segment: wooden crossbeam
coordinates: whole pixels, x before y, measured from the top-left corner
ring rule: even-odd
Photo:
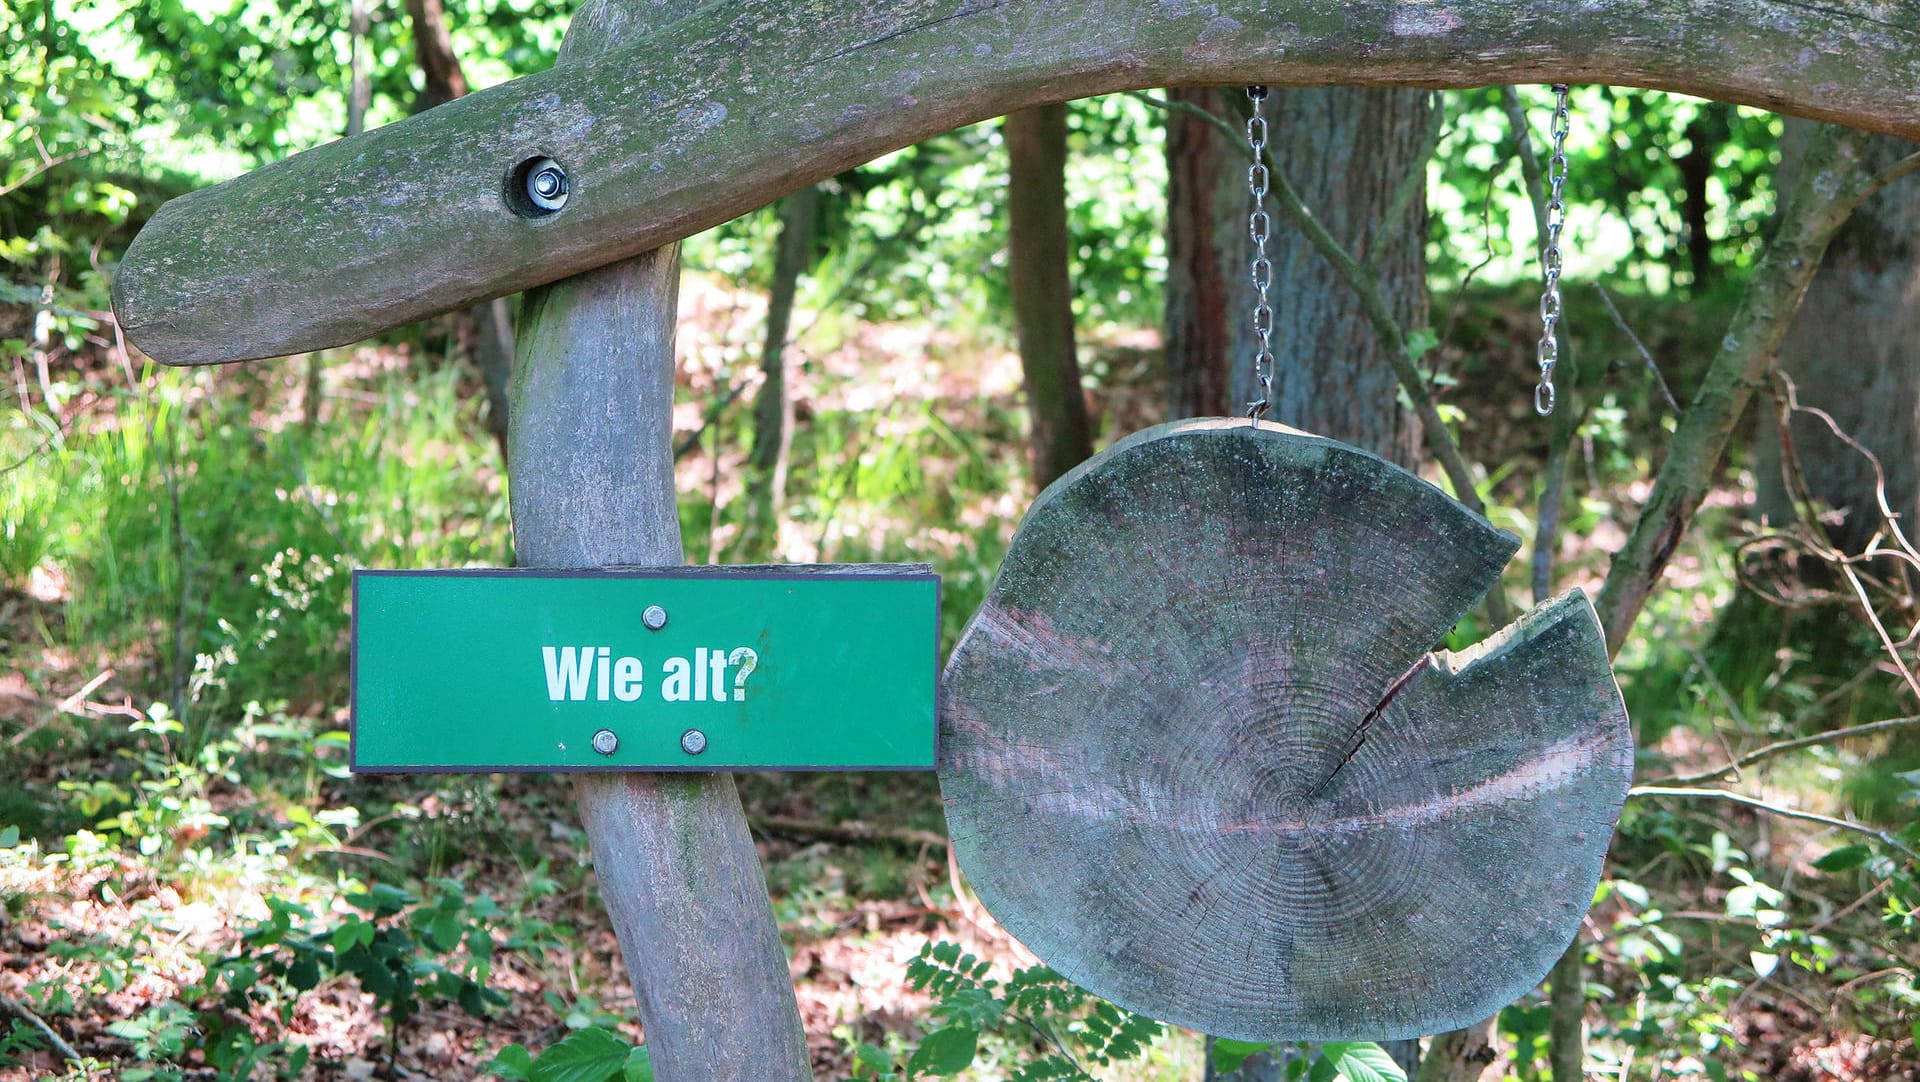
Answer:
[[[433,314],[601,267],[720,223],[820,179],[953,127],[1043,103],[1120,90],[1178,85],[1393,84],[1442,88],[1560,80],[1671,89],[1920,139],[1920,7],[1869,0],[1694,0],[1686,5],[1629,0],[1394,0],[1368,4],[1299,0],[1138,3],[1131,0],[722,0],[637,42],[451,102],[389,126],[311,150],[165,205],[130,247],[115,283],[115,309],[131,341],[164,363],[206,364],[282,355],[352,342]],[[515,169],[544,156],[561,163],[573,185],[565,209],[545,217],[522,217],[509,193]]]

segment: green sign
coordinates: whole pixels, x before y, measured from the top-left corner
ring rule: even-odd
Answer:
[[[501,570],[354,573],[351,766],[356,772],[480,772],[536,770],[923,770],[934,768],[939,579],[923,565],[855,565],[572,572]]]

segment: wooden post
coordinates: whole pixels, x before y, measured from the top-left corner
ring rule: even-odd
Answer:
[[[602,892],[632,981],[657,1077],[665,1082],[811,1079],[805,1039],[761,868],[731,774],[588,774],[576,778],[576,791]],[[512,507],[518,564],[545,568],[680,564],[682,550],[672,473],[671,416],[679,262],[678,243],[529,292],[519,320],[509,431]],[[571,26],[559,58],[563,64],[640,35],[651,17],[667,19],[695,5],[624,0],[589,1]]]

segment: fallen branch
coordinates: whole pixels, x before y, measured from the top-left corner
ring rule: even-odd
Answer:
[[[882,842],[909,849],[927,848],[944,850],[948,844],[947,838],[935,832],[913,828],[881,826],[854,820],[827,822],[772,816],[754,816],[749,821],[750,826],[761,833],[796,839],[828,841],[844,844],[866,844]]]
[[[1722,767],[1702,773],[1659,779],[1659,785],[1693,785],[1736,774],[1753,764],[1801,749],[1835,743],[1879,733],[1920,727],[1920,716],[1910,716],[1884,720],[1768,744],[1736,759]]]
[[[84,1071],[85,1059],[43,1019],[23,1003],[10,997],[0,996],[0,1010],[12,1015],[26,1022],[41,1034],[58,1053]]]
[[[1650,785],[1636,785],[1629,789],[1629,797],[1660,796],[1724,800],[1781,817],[1811,822],[1875,838],[1888,847],[1897,850],[1913,860],[1920,861],[1920,854],[1899,841],[1889,833],[1872,826],[1834,817],[1773,804],[1748,795],[1724,789]]]

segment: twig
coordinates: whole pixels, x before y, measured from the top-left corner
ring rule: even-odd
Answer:
[[[704,413],[701,425],[690,433],[674,450],[674,458],[676,462],[683,458],[698,446],[708,427],[718,419],[719,415],[744,392],[746,385],[743,381],[730,385],[726,394]]]
[[[1680,412],[1680,407],[1657,364],[1649,351],[1621,314],[1607,290],[1597,282],[1592,285],[1603,301],[1617,328],[1624,333],[1653,377],[1655,384],[1670,411],[1677,417]]]
[[[76,1066],[84,1066],[85,1059],[43,1019],[23,1003],[10,997],[0,995],[0,1008],[25,1021],[39,1031],[59,1053]]]
[[[1887,832],[1871,826],[1834,817],[1773,804],[1748,795],[1724,789],[1650,785],[1635,785],[1628,790],[1629,797],[1660,796],[1724,800],[1782,817],[1811,822],[1869,836],[1919,862],[1920,854],[1902,843]]]
[[[41,147],[44,163],[33,169],[11,184],[0,186],[0,198],[8,195],[29,183],[39,176],[60,165],[90,155],[92,150],[82,150],[51,158],[45,158],[45,148]]]
[[[1694,785],[1735,774],[1756,763],[1798,750],[1835,743],[1880,733],[1920,727],[1920,716],[1908,716],[1883,720],[1793,739],[1767,744],[1732,761],[1722,767],[1701,773],[1658,779],[1658,785]]]
[[[1521,164],[1523,182],[1536,223],[1536,254],[1544,249],[1549,228],[1545,177],[1533,149],[1530,129],[1523,104],[1520,100],[1516,87],[1510,85],[1502,88],[1501,102],[1508,121],[1516,152]]]

